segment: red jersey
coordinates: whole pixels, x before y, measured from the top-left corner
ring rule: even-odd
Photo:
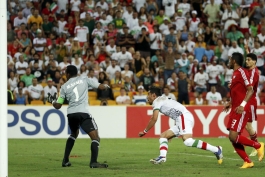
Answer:
[[[234,71],[232,77],[230,89],[231,100],[232,104],[232,110],[233,110],[241,104],[245,97],[247,92],[247,87],[252,85],[250,82],[250,78],[248,70],[245,69],[241,67]]]
[[[258,67],[253,68],[255,69],[249,70],[248,71],[250,77],[250,81],[249,79],[251,85],[253,86],[253,90],[254,92],[250,100],[249,99],[249,104],[252,105],[257,105],[257,101],[256,96],[257,90],[259,83],[259,72],[257,68]]]

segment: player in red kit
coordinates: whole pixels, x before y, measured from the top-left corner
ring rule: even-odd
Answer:
[[[260,143],[247,138],[241,134],[246,125],[248,121],[248,117],[251,115],[250,106],[248,102],[251,98],[254,92],[253,87],[250,82],[250,78],[247,70],[242,67],[244,62],[244,58],[242,54],[235,52],[237,53],[233,53],[229,64],[230,68],[234,70],[232,77],[230,89],[231,101],[224,106],[224,111],[229,111],[231,107],[231,111],[229,117],[229,121],[227,125],[227,129],[229,130],[229,138],[238,154],[244,161],[242,168],[250,168],[254,166],[254,163],[250,159],[245,151],[244,145],[252,147],[257,149],[259,161],[263,160],[264,154],[264,143]]]
[[[253,129],[252,122],[257,120],[256,109],[257,111],[257,100],[256,98],[257,94],[257,90],[259,83],[259,71],[256,66],[257,58],[256,54],[250,53],[248,55],[247,53],[245,64],[246,62],[246,67],[248,70],[248,71],[250,78],[250,83],[252,84],[254,93],[249,101],[251,114],[250,113],[250,117],[248,117],[248,121],[246,127],[246,129],[250,136],[250,139],[254,141],[258,142],[257,137],[257,132]],[[257,155],[257,151],[258,150],[254,149],[253,150],[249,156],[255,156]]]

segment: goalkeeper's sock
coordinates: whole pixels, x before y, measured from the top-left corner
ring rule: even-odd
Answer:
[[[234,148],[237,153],[244,161],[245,162],[251,163],[251,161],[249,157],[245,151],[245,149],[243,145],[239,143],[233,143],[231,144],[235,147]]]
[[[250,135],[250,139],[253,141],[258,142],[257,137],[257,133],[256,132],[252,135]]]
[[[184,143],[186,146],[191,147],[195,147],[201,149],[210,151],[214,153],[218,152],[218,147],[212,145],[208,143],[204,142],[203,141],[191,138],[189,138],[185,140]]]
[[[238,135],[235,143],[238,143],[243,145],[252,147],[256,149],[259,149],[261,146],[261,144],[252,140],[251,140],[244,136],[240,135]]]
[[[165,157],[166,157],[168,148],[168,139],[166,138],[161,138],[159,139],[160,147],[160,156]]]
[[[68,136],[70,137],[67,139],[65,150],[64,157],[64,161],[67,162],[69,161],[69,156],[74,145],[76,139],[72,136]]]
[[[92,140],[91,145],[91,157],[90,164],[96,162],[97,162],[98,155],[99,147],[100,142],[97,140]]]

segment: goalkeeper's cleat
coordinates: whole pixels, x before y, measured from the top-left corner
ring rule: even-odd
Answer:
[[[257,148],[258,159],[259,161],[263,161],[262,160],[264,157],[264,143],[262,142],[260,142],[261,147],[258,149]]]
[[[257,154],[257,150],[255,149],[253,149],[249,156],[256,156]]]
[[[71,165],[70,161],[65,162],[64,158],[62,162],[62,167],[70,167]]]
[[[242,169],[250,168],[254,167],[254,163],[253,162],[249,163],[248,162],[244,162],[242,166],[239,168]]]
[[[149,161],[153,164],[160,164],[166,162],[166,158],[161,156],[157,157],[159,158],[152,159]]]
[[[217,146],[218,150],[218,152],[214,153],[217,159],[218,163],[218,164],[222,164],[223,160],[222,147],[221,146]]]
[[[108,168],[108,165],[104,163],[101,163],[95,162],[90,164],[90,168]]]

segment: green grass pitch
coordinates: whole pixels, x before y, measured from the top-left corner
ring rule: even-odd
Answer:
[[[265,175],[265,162],[258,162],[256,157],[250,157],[254,162],[254,168],[250,169],[238,169],[243,163],[237,155],[233,153],[233,149],[231,144],[227,138],[203,138],[201,139],[214,145],[221,145],[223,148],[224,160],[222,165],[218,165],[215,156],[210,152],[194,148],[188,148],[184,146],[181,139],[173,139],[169,144],[169,149],[167,158],[167,162],[161,165],[154,165],[148,162],[152,158],[159,156],[159,147],[158,139],[101,139],[99,155],[99,162],[107,161],[109,165],[108,169],[89,169],[90,151],[90,139],[77,139],[70,158],[73,167],[61,168],[61,161],[63,156],[66,139],[29,139],[25,140],[17,139],[13,139],[9,140],[9,146],[8,150],[9,160],[9,177],[81,177],[85,176],[92,177],[177,177],[252,177]],[[252,149],[247,148],[248,154]],[[260,138],[259,141],[265,141],[265,139]]]

